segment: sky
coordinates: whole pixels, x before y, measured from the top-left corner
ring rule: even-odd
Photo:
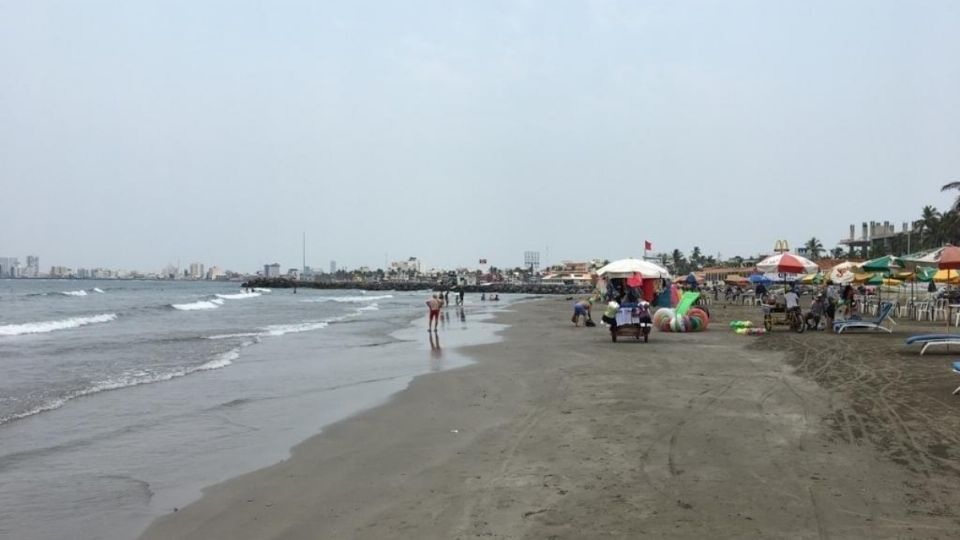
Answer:
[[[542,262],[640,256],[646,239],[659,251],[700,249],[724,257],[770,252],[778,238],[798,247],[813,235],[832,249],[854,222],[914,220],[928,203],[944,210],[954,199],[939,188],[960,175],[960,1],[842,1],[617,2],[613,1],[195,1],[0,1],[0,256],[40,255],[42,266],[107,267],[155,271],[178,260],[252,272],[271,262],[299,268],[304,231],[308,266],[371,267],[417,255],[427,267],[475,266],[480,257],[499,267],[522,266],[524,251],[540,251]]]

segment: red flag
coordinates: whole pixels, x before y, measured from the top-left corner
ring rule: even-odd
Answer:
[[[649,241],[645,241],[645,250],[652,250],[652,243]]]

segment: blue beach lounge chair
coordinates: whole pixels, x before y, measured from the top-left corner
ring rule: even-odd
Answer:
[[[960,374],[960,361],[954,361],[952,366],[953,368],[953,372],[959,374]],[[960,387],[959,387],[953,391],[953,395],[957,395],[960,391]]]
[[[907,346],[918,344],[922,345],[920,353],[921,357],[925,353],[928,348],[932,346],[941,346],[960,345],[960,333],[954,334],[925,334],[912,336],[906,339]]]
[[[893,309],[893,303],[885,302],[881,304],[878,317],[873,320],[861,319],[863,320],[843,320],[834,322],[833,329],[835,333],[841,333],[847,330],[853,329],[876,330],[882,330],[889,333],[893,330],[882,325],[888,318]]]

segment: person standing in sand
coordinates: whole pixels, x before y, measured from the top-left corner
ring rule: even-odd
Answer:
[[[437,331],[437,327],[439,323],[439,319],[440,309],[442,305],[441,301],[438,299],[438,295],[435,293],[431,298],[426,301],[426,304],[429,310],[428,321],[428,332],[431,331],[431,324],[433,332]]]

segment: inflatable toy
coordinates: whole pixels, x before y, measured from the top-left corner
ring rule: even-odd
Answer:
[[[684,315],[678,315],[676,310],[669,308],[661,308],[656,311],[653,316],[653,325],[660,330],[666,332],[695,332],[705,330],[709,324],[709,317],[704,310],[696,307],[692,307]]]

